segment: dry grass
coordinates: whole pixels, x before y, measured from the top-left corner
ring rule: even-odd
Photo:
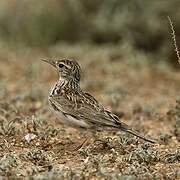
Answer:
[[[179,65],[180,63],[180,56],[179,49],[177,44],[176,35],[173,23],[170,17],[169,16],[167,17],[170,24],[172,39],[174,47],[174,52],[175,50],[177,57]]]
[[[87,179],[91,178],[104,179],[176,179],[180,178],[180,147],[179,143],[180,139],[180,102],[178,102],[180,82],[180,76],[179,72],[175,72],[165,64],[155,64],[151,63],[151,58],[146,55],[132,51],[130,47],[126,45],[121,47],[117,46],[89,46],[84,44],[73,46],[59,44],[59,45],[44,49],[12,48],[7,48],[1,45],[0,54],[0,155],[0,173],[1,177],[9,177],[13,178],[22,177],[29,177],[43,179],[55,179],[62,178]],[[77,151],[73,151],[73,148],[83,141],[87,132],[81,132],[61,125],[52,113],[48,110],[47,96],[48,90],[51,84],[53,84],[57,77],[53,69],[38,60],[42,57],[67,57],[77,59],[82,66],[84,79],[82,81],[82,87],[96,96],[96,98],[109,108],[118,113],[122,112],[125,114],[123,120],[141,132],[158,140],[159,144],[153,145],[144,142],[127,134],[119,132],[117,134],[104,132],[96,134],[91,140],[89,144]],[[37,136],[29,142],[25,141],[25,137],[29,132]]]

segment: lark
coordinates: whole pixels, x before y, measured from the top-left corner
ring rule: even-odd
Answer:
[[[61,122],[73,127],[96,131],[104,131],[108,130],[119,131],[124,131],[136,136],[146,141],[152,143],[156,141],[148,139],[134,130],[126,124],[120,120],[120,118],[107,109],[101,104],[90,94],[82,90],[80,86],[81,74],[81,68],[77,62],[73,60],[65,59],[41,59],[53,66],[57,70],[59,77],[58,81],[55,84],[51,89],[48,99],[51,108],[55,113],[58,117]]]

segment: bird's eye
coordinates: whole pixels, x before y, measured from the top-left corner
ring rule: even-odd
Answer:
[[[63,64],[59,64],[59,68],[63,68],[65,66]]]

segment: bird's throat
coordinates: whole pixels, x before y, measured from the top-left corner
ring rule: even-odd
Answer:
[[[62,90],[66,92],[69,91],[77,91],[75,90],[81,91],[81,89],[79,83],[76,82],[72,80],[68,80],[68,81],[64,79],[58,79],[60,80],[56,83],[55,84],[51,89],[50,94],[51,96],[59,94]]]

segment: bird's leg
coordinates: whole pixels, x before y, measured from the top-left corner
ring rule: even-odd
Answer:
[[[76,151],[80,149],[86,145],[87,145],[90,139],[91,138],[86,138],[81,144],[77,146],[74,150],[76,150]]]
[[[77,150],[76,151],[84,147],[89,144],[90,141],[93,135],[92,132],[88,131],[87,132],[86,136],[85,134],[85,139],[73,150]]]

